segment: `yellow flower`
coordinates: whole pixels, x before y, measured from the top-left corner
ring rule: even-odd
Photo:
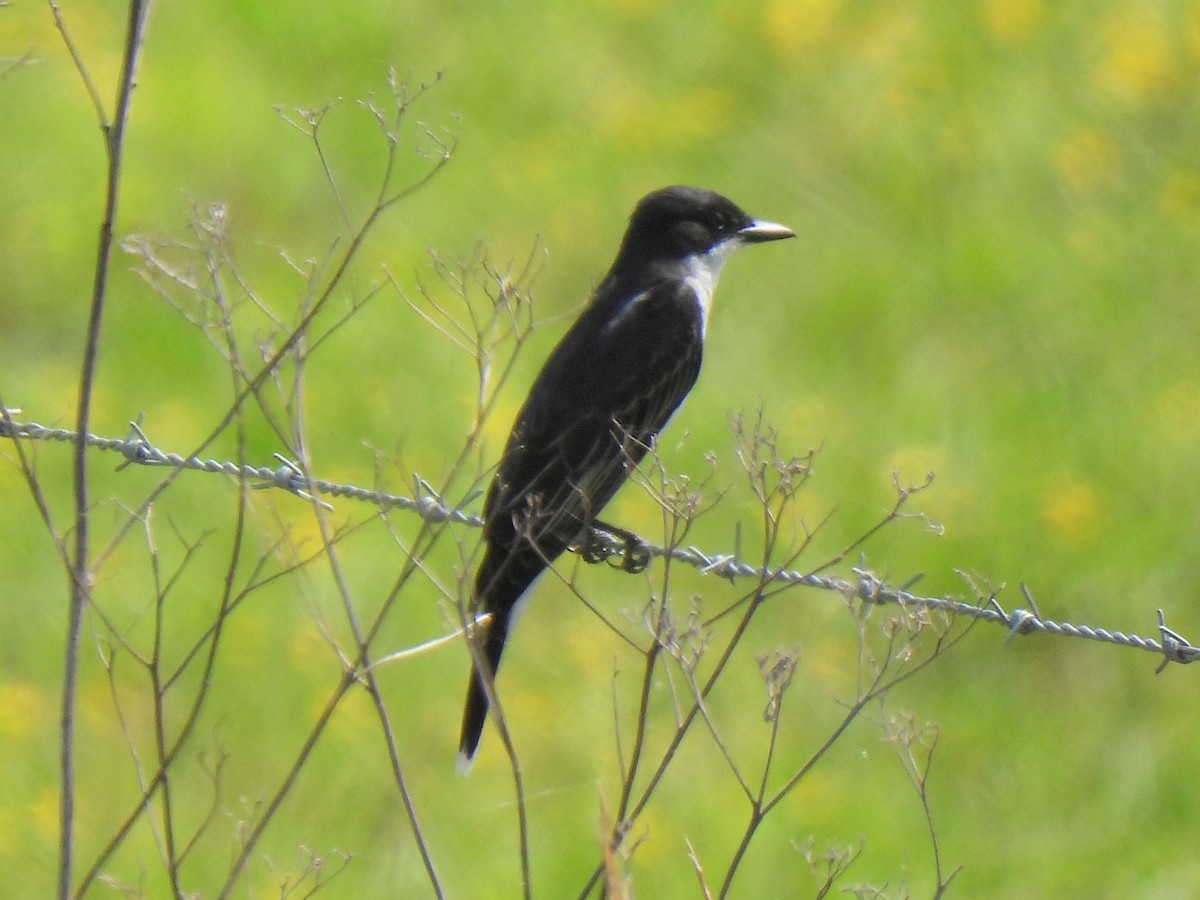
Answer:
[[[985,0],[980,13],[984,27],[993,37],[1003,40],[1019,39],[1028,35],[1040,24],[1044,17],[1044,8],[1042,0]]]
[[[1112,182],[1119,176],[1122,166],[1120,150],[1113,140],[1104,132],[1096,128],[1084,127],[1074,130],[1054,151],[1054,160],[1062,178],[1076,191],[1087,191]]]
[[[14,682],[0,684],[0,739],[7,743],[29,737],[32,730],[44,719],[44,710],[52,706],[54,701],[31,684]]]
[[[1200,172],[1188,169],[1177,169],[1169,173],[1164,184],[1160,200],[1160,206],[1164,213],[1176,219],[1195,224],[1200,224]]]
[[[58,831],[59,809],[59,794],[57,788],[46,788],[38,792],[29,810],[29,820],[33,825],[35,833],[45,842],[51,842],[57,837]]]
[[[600,113],[605,132],[612,138],[642,150],[668,149],[711,137],[725,130],[738,104],[736,95],[727,89],[715,88],[698,88],[686,93],[657,98],[632,88],[625,91],[609,91]]]
[[[782,54],[803,47],[817,46],[827,41],[842,4],[840,0],[775,0],[766,6],[763,23],[767,38],[773,42]]]
[[[1180,381],[1163,390],[1155,399],[1153,407],[1155,420],[1160,432],[1168,442],[1175,445],[1192,446],[1200,443],[1200,385],[1192,382]]]
[[[1071,476],[1060,476],[1048,489],[1042,511],[1043,522],[1054,536],[1068,543],[1078,545],[1090,542],[1099,530],[1102,518],[1102,507],[1100,495],[1096,488],[1090,484],[1077,480]]]
[[[1114,94],[1132,100],[1139,100],[1170,87],[1179,80],[1178,64],[1172,49],[1168,29],[1159,19],[1131,12],[1123,12],[1111,17],[1100,30],[1102,51],[1096,74],[1097,80]]]

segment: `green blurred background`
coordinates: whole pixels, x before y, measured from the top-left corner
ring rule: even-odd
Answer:
[[[318,107],[340,97],[333,164],[351,206],[365,211],[383,158],[367,118],[351,101],[382,84],[389,64],[419,80],[446,72],[414,116],[460,137],[452,163],[381,225],[345,293],[371,283],[384,263],[405,285],[431,280],[426,254],[524,259],[539,240],[548,257],[534,288],[541,318],[570,315],[609,262],[634,200],[668,182],[706,185],[797,231],[799,241],[744,252],[726,270],[712,321],[704,374],[666,442],[672,466],[701,475],[707,450],[718,454],[715,485],[740,485],[726,414],[762,406],[792,452],[822,446],[804,510],[835,513],[809,562],[853,539],[891,504],[891,472],[908,484],[938,476],[916,506],[945,527],[940,535],[915,520],[896,524],[866,546],[868,564],[897,581],[922,571],[921,593],[967,593],[956,568],[1007,588],[1001,602],[1019,605],[1018,581],[1030,585],[1046,616],[1153,636],[1155,607],[1184,635],[1198,635],[1200,393],[1200,2],[1163,1],[925,0],[919,2],[583,0],[574,4],[387,2],[212,3],[155,7],[132,116],[119,232],[182,236],[193,203],[224,202],[240,264],[265,296],[286,306],[303,286],[279,255],[320,257],[342,228],[312,149],[271,107]],[[963,864],[955,896],[1191,897],[1200,881],[1196,673],[1115,648],[980,629],[892,700],[942,730],[929,793],[946,864]],[[0,57],[36,56],[0,81],[0,396],[32,421],[70,425],[102,193],[103,151],[90,104],[43,3],[18,0],[0,10]],[[523,623],[501,681],[532,794],[534,888],[551,897],[579,891],[614,797],[609,676],[621,645],[566,593],[547,583]],[[57,712],[66,582],[15,466],[0,464],[0,891],[15,897],[48,895],[55,863]],[[458,448],[471,411],[471,367],[391,295],[375,301],[311,363],[308,402],[314,453],[324,476],[370,485],[376,447],[397,458],[391,480],[403,490],[411,471],[435,479]],[[337,676],[336,660],[314,626],[314,606],[336,614],[333,590],[318,580],[300,596],[287,585],[237,616],[218,674],[213,714],[191,753],[230,754],[220,810],[187,884],[210,895],[238,822],[275,784]],[[459,645],[392,668],[384,677],[416,801],[451,896],[508,896],[517,892],[511,787],[494,733],[469,780],[450,773],[467,657]],[[779,810],[736,884],[736,896],[809,896],[813,884],[791,841],[866,842],[849,879],[928,896],[933,877],[921,810],[880,731],[864,724]],[[356,856],[328,896],[420,895],[424,883],[368,702],[357,695],[340,713],[246,879],[253,896],[277,896],[279,873],[302,867],[301,847]],[[185,452],[210,430],[230,391],[216,353],[117,258],[92,430],[118,436],[140,411],[159,446]],[[709,870],[721,871],[745,817],[718,762],[698,751],[687,783],[677,777],[643,823],[632,884],[641,897],[696,895],[685,836]],[[93,642],[85,635],[79,844],[86,865],[137,785]],[[799,643],[805,666],[794,690],[823,700],[845,677],[854,634],[835,598],[789,594],[749,638],[736,663],[754,690],[755,653]],[[219,565],[234,487],[211,476],[191,475],[158,520],[168,547],[168,516],[191,537],[218,529],[196,566]],[[64,17],[108,104],[125,23],[118,3],[65,2]],[[352,586],[375,603],[401,565],[382,534],[349,556]],[[564,325],[560,317],[531,341],[489,433],[491,456],[542,357]],[[699,546],[725,552],[754,512],[736,489],[695,532]],[[134,542],[100,574],[102,588],[144,608],[145,547]],[[68,449],[36,449],[60,528],[69,521]],[[116,875],[161,896],[149,833],[134,838]],[[137,498],[156,474],[96,462],[99,498]],[[637,603],[646,583],[599,571],[586,577],[610,613]],[[431,592],[394,631],[398,648],[438,633],[443,619]],[[628,489],[611,518],[651,532],[657,516],[645,495]],[[210,611],[217,570],[195,580],[196,624]],[[810,749],[827,721],[791,721],[788,739]],[[699,579],[682,585],[720,603],[730,588]],[[308,529],[306,507],[283,497],[275,508]],[[206,783],[198,776],[190,811],[202,819]]]

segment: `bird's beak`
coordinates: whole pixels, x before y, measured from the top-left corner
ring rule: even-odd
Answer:
[[[795,233],[790,229],[780,224],[766,221],[755,220],[738,231],[738,236],[744,243],[756,243],[772,241],[795,237]]]

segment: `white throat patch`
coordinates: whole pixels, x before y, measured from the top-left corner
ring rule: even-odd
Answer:
[[[692,255],[685,259],[686,272],[684,276],[685,283],[695,292],[700,310],[702,335],[706,333],[707,323],[711,307],[713,296],[722,266],[739,243],[735,237],[721,242],[705,253]]]

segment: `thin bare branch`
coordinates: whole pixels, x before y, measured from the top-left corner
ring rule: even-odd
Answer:
[[[142,48],[143,31],[150,4],[147,0],[131,0],[113,118],[107,118],[95,84],[66,27],[60,9],[50,0],[52,15],[94,107],[104,137],[107,165],[104,211],[101,222],[79,386],[76,427],[80,433],[88,432],[101,329],[107,299],[109,270],[113,244],[113,232],[120,195],[125,132],[131,108],[137,64]],[[75,512],[74,544],[70,572],[70,589],[60,721],[60,772],[58,898],[65,900],[70,895],[74,858],[75,748],[76,703],[79,647],[83,610],[89,598],[91,582],[86,447],[82,442],[75,445],[73,473]]]

